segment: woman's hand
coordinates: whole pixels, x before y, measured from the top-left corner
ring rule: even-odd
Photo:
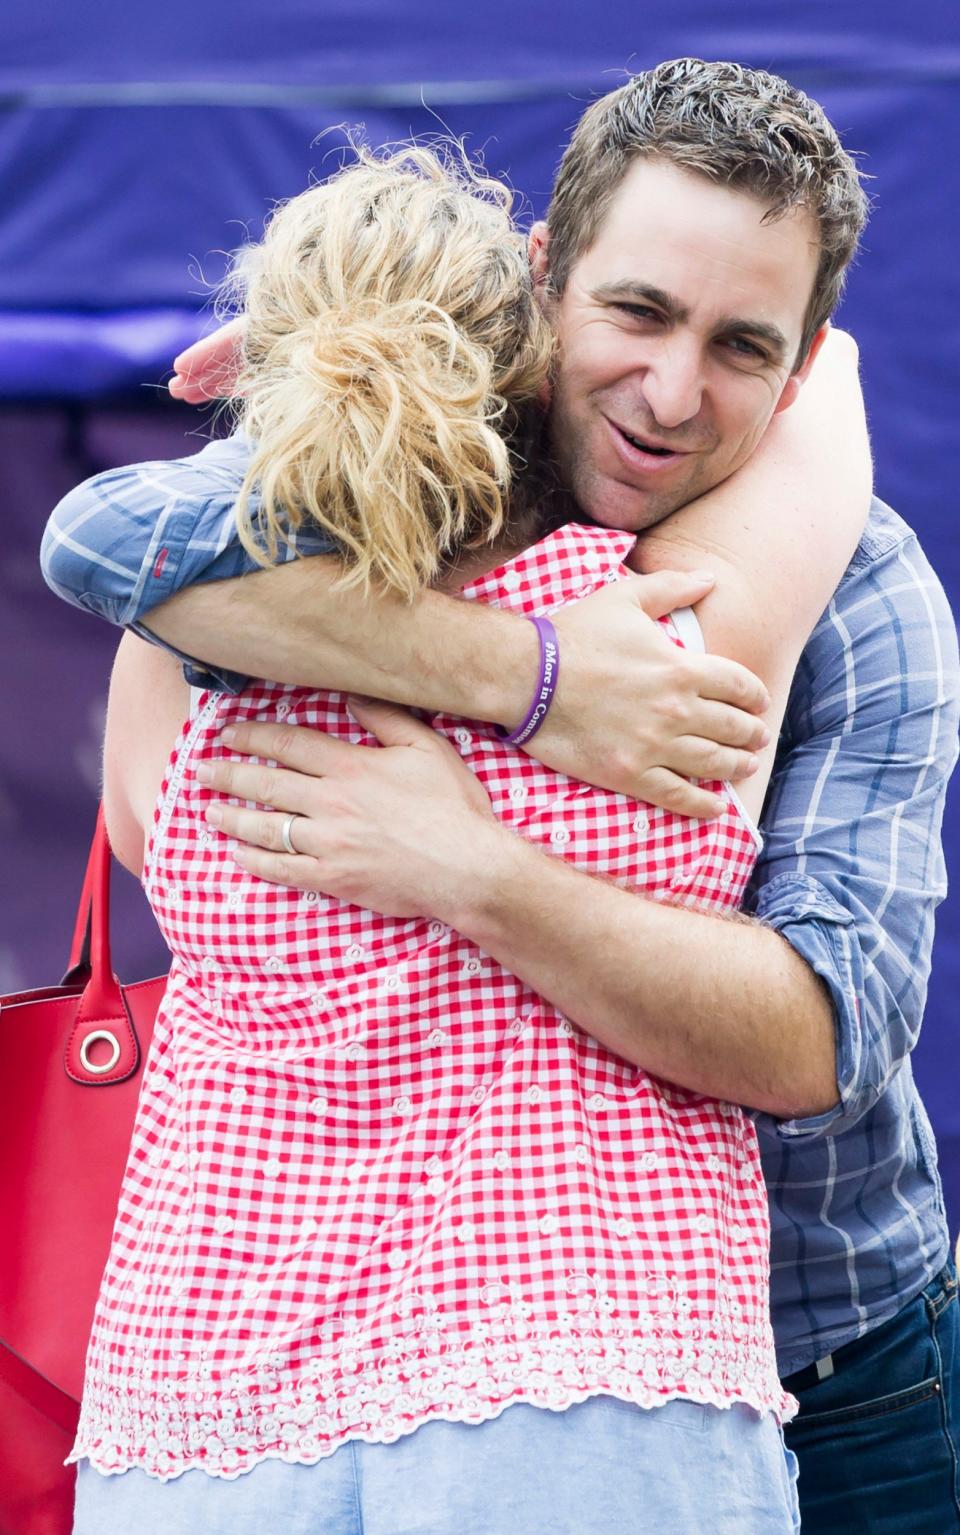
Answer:
[[[174,398],[196,405],[216,398],[228,398],[233,395],[241,359],[245,319],[241,315],[200,340],[175,357],[173,365],[175,372],[168,385],[169,391]]]
[[[206,811],[207,822],[244,844],[235,855],[240,866],[270,882],[323,893],[395,917],[440,916],[457,906],[460,891],[493,839],[512,835],[495,820],[484,789],[449,742],[396,706],[351,698],[350,709],[358,723],[377,737],[383,749],[353,745],[308,728],[254,723],[231,727],[219,738],[227,749],[278,763],[276,768],[224,759],[201,763],[196,777],[226,795],[272,808],[250,810],[215,801]],[[280,831],[290,811],[298,815],[290,830],[297,855],[284,852]]]

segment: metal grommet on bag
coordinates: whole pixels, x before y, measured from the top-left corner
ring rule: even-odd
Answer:
[[[110,1030],[99,1030],[91,1033],[84,1039],[79,1051],[80,1061],[84,1069],[91,1074],[100,1075],[107,1073],[115,1067],[120,1058],[121,1051],[120,1044],[116,1037]],[[90,1046],[99,1041],[106,1041],[111,1047],[111,1056],[105,1063],[99,1064],[94,1063],[89,1057]]]

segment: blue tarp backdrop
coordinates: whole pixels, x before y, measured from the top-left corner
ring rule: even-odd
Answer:
[[[51,980],[60,960],[96,781],[97,742],[112,636],[48,598],[34,567],[45,512],[72,480],[121,459],[187,451],[202,422],[164,402],[158,390],[171,354],[209,323],[209,286],[223,273],[224,251],[259,233],[268,207],[337,164],[338,124],[363,124],[370,142],[446,130],[462,137],[516,187],[531,218],[543,212],[560,149],[586,103],[638,68],[681,53],[728,57],[775,69],[818,96],[871,177],[875,212],[841,318],[860,341],[880,493],[914,524],[955,602],[960,596],[960,544],[954,535],[955,421],[960,394],[960,29],[955,5],[852,0],[739,0],[722,11],[710,0],[650,3],[450,5],[449,0],[320,0],[172,0],[149,8],[116,0],[6,0],[0,34],[0,463],[8,528],[0,610],[8,725],[0,745],[0,823],[6,848],[0,986]],[[960,919],[950,902],[942,911],[925,1035],[915,1063],[939,1137],[955,1229],[960,1221],[960,1104],[957,1100],[954,1000],[960,990]],[[131,971],[159,952],[141,914],[125,962]],[[960,868],[960,801],[947,816],[948,861]]]

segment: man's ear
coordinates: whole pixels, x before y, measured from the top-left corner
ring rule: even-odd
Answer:
[[[792,372],[786,383],[774,410],[774,414],[780,413],[795,402],[804,383],[808,377],[813,365],[830,329],[829,322],[826,322],[814,335],[806,355],[799,368]]]
[[[530,229],[528,241],[528,256],[535,289],[542,302],[546,295],[549,272],[548,262],[549,231],[546,222],[541,220],[536,222]]]

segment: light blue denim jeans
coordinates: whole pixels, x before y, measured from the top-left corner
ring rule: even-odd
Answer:
[[[267,1460],[233,1482],[194,1470],[163,1484],[137,1469],[105,1478],[84,1462],[79,1466],[74,1535],[518,1535],[688,1535],[703,1530],[713,1535],[791,1535],[798,1530],[794,1461],[775,1422],[740,1404],[726,1411],[678,1401],[647,1410],[599,1396],[560,1413],[517,1403],[494,1420],[477,1426],[435,1420],[389,1446],[352,1441],[312,1467]]]

